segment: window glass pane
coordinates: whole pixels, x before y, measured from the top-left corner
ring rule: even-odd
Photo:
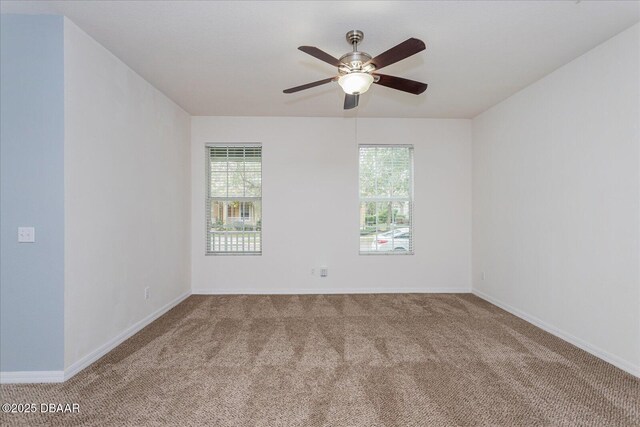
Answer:
[[[261,163],[259,159],[257,161],[254,159],[248,159],[245,163],[245,167],[243,179],[244,179],[245,197],[261,197]]]
[[[376,153],[375,149],[361,148],[360,151],[360,193],[361,197],[373,197],[377,194],[376,189],[376,185],[377,181],[376,176]]]
[[[393,197],[410,197],[411,185],[410,181],[411,177],[411,166],[409,154],[409,150],[397,150],[394,154],[392,162],[390,166],[392,177],[392,181],[390,187],[390,195]]]
[[[245,197],[245,183],[246,183],[244,167],[244,162],[241,158],[239,159],[235,158],[230,158],[228,165],[228,197]]]
[[[227,168],[226,148],[224,151],[220,150],[216,150],[210,154],[210,180],[209,184],[210,192],[210,197],[227,197]]]
[[[410,149],[407,147],[361,147],[360,152],[360,193],[361,197],[409,197],[411,189],[411,162]]]
[[[410,202],[406,201],[402,202],[395,201],[393,202],[362,202],[360,206],[360,252],[390,252],[399,253],[412,251],[411,226],[411,207]]]
[[[217,147],[210,149],[210,197],[261,197],[261,147]]]
[[[239,253],[248,252],[261,252],[261,201],[211,201],[207,241],[209,252],[235,252]]]

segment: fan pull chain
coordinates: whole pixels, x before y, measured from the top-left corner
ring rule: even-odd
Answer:
[[[358,145],[358,118],[357,113],[356,111],[355,122],[354,120],[355,126],[355,143],[357,147]]]

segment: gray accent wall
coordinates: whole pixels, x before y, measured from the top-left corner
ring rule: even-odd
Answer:
[[[1,104],[0,165],[0,220],[1,224],[0,281],[0,370],[4,372],[19,371],[58,371],[64,368],[64,41],[64,17],[45,15],[2,15],[0,29]],[[17,243],[17,230],[18,226],[33,226],[36,230],[36,243]]]

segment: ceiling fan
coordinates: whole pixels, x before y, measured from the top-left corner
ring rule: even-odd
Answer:
[[[287,94],[296,92],[325,84],[330,82],[337,81],[345,93],[344,109],[351,109],[358,106],[359,96],[367,91],[373,83],[417,95],[422,93],[427,89],[427,84],[403,78],[376,73],[375,71],[411,56],[425,49],[425,43],[419,39],[411,38],[393,47],[381,54],[373,58],[367,53],[358,51],[358,45],[364,38],[363,32],[359,30],[353,30],[346,33],[346,39],[353,47],[353,51],[345,54],[338,59],[313,46],[301,46],[297,49],[338,68],[338,75],[336,76],[287,89],[282,92]]]

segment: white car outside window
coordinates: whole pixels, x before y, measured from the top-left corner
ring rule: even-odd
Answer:
[[[397,229],[377,235],[371,245],[372,250],[383,251],[409,251],[409,242],[410,232],[409,228],[399,228]]]

